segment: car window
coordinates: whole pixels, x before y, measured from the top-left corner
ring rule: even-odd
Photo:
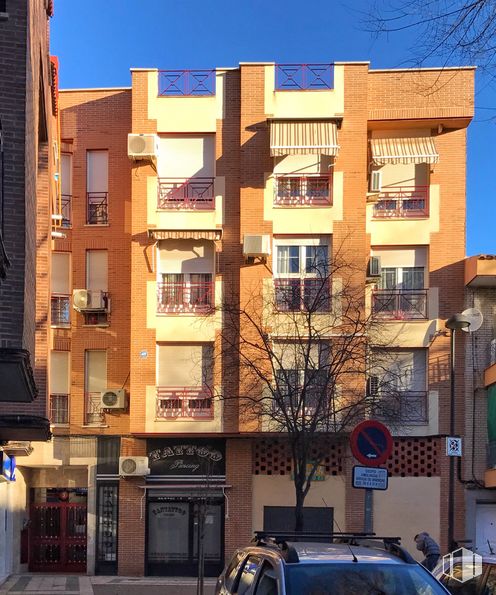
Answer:
[[[496,595],[496,566],[491,566],[489,572],[484,590],[483,589],[482,595]]]
[[[237,575],[237,571],[240,563],[243,558],[243,552],[237,552],[233,557],[227,568],[226,568],[224,580],[225,586],[228,590],[231,590],[234,583]]]
[[[267,562],[265,562],[260,572],[254,592],[255,595],[278,595],[277,580],[276,576],[275,571],[271,564]]]
[[[254,580],[256,573],[261,561],[258,556],[249,556],[243,566],[240,577],[239,576],[237,587],[234,592],[238,595],[243,595],[248,592]]]
[[[451,593],[457,595],[476,595],[480,581],[483,575],[473,578],[469,580],[463,581],[463,570],[461,562],[453,565],[451,571],[451,576],[445,576],[442,582]]]

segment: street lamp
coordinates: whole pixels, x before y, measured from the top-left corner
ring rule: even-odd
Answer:
[[[471,323],[469,318],[463,314],[454,314],[445,323],[446,328],[450,330],[450,431],[450,436],[454,436],[455,432],[455,350],[455,331],[469,328]],[[448,547],[451,552],[458,546],[454,541],[454,509],[455,475],[455,457],[450,456],[449,473],[448,515]]]

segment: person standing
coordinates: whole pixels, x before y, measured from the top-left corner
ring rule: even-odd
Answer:
[[[415,536],[416,548],[423,553],[425,558],[421,563],[424,567],[430,571],[434,569],[440,558],[440,548],[436,541],[426,532],[421,532]]]

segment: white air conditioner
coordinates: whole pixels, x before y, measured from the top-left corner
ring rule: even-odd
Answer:
[[[105,292],[98,290],[75,289],[73,292],[73,308],[79,311],[109,311],[109,301]]]
[[[119,475],[124,477],[129,476],[145,476],[150,474],[149,464],[148,457],[144,456],[135,456],[131,457],[119,457]]]
[[[370,184],[369,188],[370,192],[380,192],[382,188],[382,172],[378,170],[373,170],[370,174]]]
[[[156,158],[158,154],[158,137],[154,134],[128,134],[128,157],[135,160],[144,159]]]
[[[109,389],[101,393],[101,401],[100,405],[102,409],[126,409],[126,397],[124,389]]]
[[[368,264],[367,279],[375,280],[381,277],[381,262],[379,256],[370,256]]]
[[[258,257],[261,258],[266,258],[271,254],[270,243],[270,235],[266,234],[261,235],[245,235],[243,243],[243,256],[250,258]]]

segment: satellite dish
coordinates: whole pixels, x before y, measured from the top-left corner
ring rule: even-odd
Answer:
[[[470,320],[470,326],[461,329],[465,332],[473,332],[478,330],[481,326],[483,322],[483,316],[480,310],[476,308],[468,308],[461,313]]]

